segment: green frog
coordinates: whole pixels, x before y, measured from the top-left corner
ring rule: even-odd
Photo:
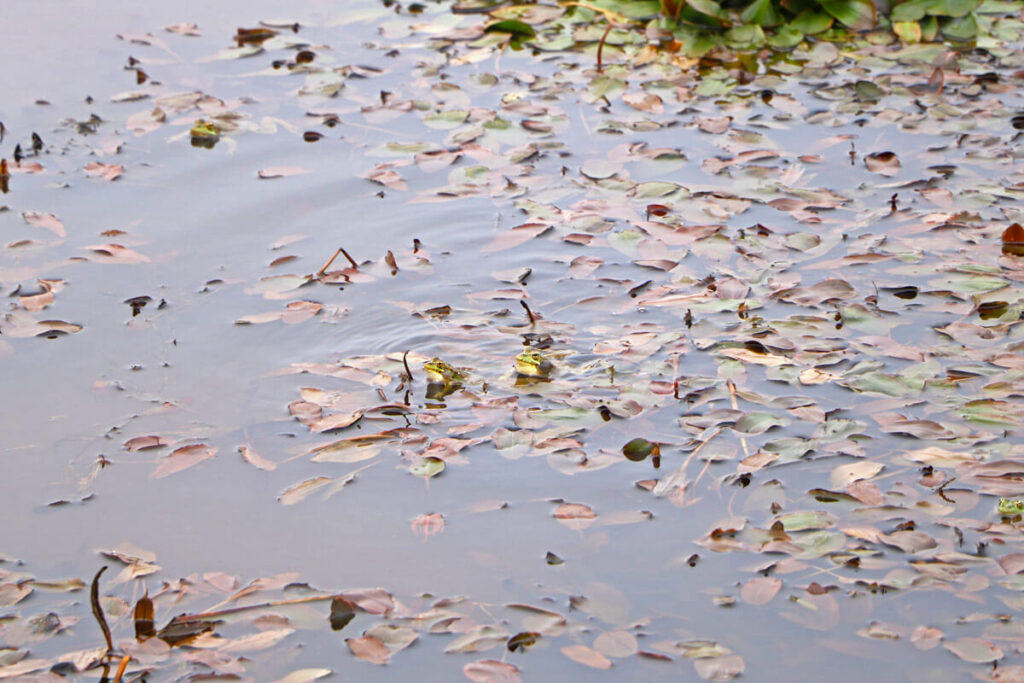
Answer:
[[[526,348],[515,358],[515,368],[518,375],[524,377],[543,379],[547,379],[554,368],[553,364],[540,353],[534,349]]]
[[[221,132],[219,128],[213,123],[200,118],[196,120],[190,131],[191,144],[195,147],[212,148],[220,138]]]
[[[997,508],[998,512],[1001,516],[1020,519],[1024,511],[1024,500],[1019,500],[1004,498],[1000,498]]]
[[[462,372],[440,359],[436,357],[424,363],[424,369],[426,373],[428,384],[440,384],[449,385],[460,384],[466,379]]]
[[[435,357],[423,364],[427,380],[427,398],[439,400],[453,393],[461,387],[466,378],[464,373],[440,359]]]

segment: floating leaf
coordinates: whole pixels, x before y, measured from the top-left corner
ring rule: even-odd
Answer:
[[[591,648],[583,645],[562,646],[561,650],[564,655],[576,662],[595,669],[603,670],[611,668],[612,663],[606,656]]]
[[[758,606],[766,604],[772,600],[782,587],[782,580],[774,577],[756,577],[747,581],[741,589],[741,596],[745,603]]]
[[[640,462],[652,454],[657,455],[661,454],[659,445],[642,438],[634,438],[622,447],[623,455],[629,460],[635,462]]]
[[[358,658],[371,663],[382,665],[388,664],[390,660],[390,652],[383,642],[373,636],[365,636],[358,638],[350,638],[345,640],[351,652]]]
[[[943,647],[952,652],[965,661],[976,663],[985,663],[997,661],[1003,658],[1004,654],[1003,650],[989,641],[980,638],[964,637],[955,640],[942,642]]]

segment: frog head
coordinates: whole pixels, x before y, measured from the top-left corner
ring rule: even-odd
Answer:
[[[547,378],[550,374],[553,368],[552,363],[536,350],[528,348],[522,351],[515,359],[515,368],[517,373],[522,376],[537,378]]]

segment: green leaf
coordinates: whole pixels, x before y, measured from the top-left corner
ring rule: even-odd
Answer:
[[[741,13],[741,17],[744,23],[752,24],[756,24],[763,27],[775,27],[782,23],[783,18],[775,6],[775,0],[755,0]]]
[[[748,413],[739,418],[733,426],[733,430],[746,434],[760,434],[776,426],[784,426],[788,421],[768,413],[758,412]]]
[[[789,532],[798,531],[824,529],[834,527],[836,523],[836,516],[823,511],[799,511],[782,515],[776,518],[776,521],[782,522],[785,531]]]
[[[682,43],[682,52],[687,56],[693,58],[701,57],[722,44],[722,40],[720,35],[693,27],[682,26],[675,33],[676,38]],[[698,88],[699,88],[709,81],[703,80]]]
[[[917,43],[921,41],[922,37],[922,32],[920,24],[916,21],[894,21],[892,27],[894,33],[905,43]]]
[[[822,32],[831,28],[834,20],[831,16],[825,13],[807,9],[801,12],[788,24],[806,35],[813,35]]]
[[[729,29],[725,32],[724,37],[726,44],[730,47],[736,49],[748,49],[758,47],[764,45],[766,41],[765,35],[762,29],[759,25],[751,24],[746,24]]]
[[[775,31],[775,32],[768,40],[769,45],[778,49],[783,49],[793,47],[799,44],[804,38],[804,33],[790,25],[784,25]]]
[[[821,7],[836,19],[848,27],[855,30],[867,30],[873,28],[876,22],[876,10],[872,0],[820,0]]]
[[[915,22],[920,20],[925,17],[928,12],[929,6],[929,0],[909,0],[895,6],[891,11],[890,18],[891,22]]]
[[[934,41],[938,34],[938,21],[936,17],[929,15],[920,21],[922,41],[929,42]]]
[[[487,26],[484,30],[487,33],[496,32],[505,33],[517,36],[521,38],[531,38],[535,37],[536,33],[532,26],[520,20],[509,19],[496,22]]]
[[[686,0],[687,8],[691,8],[698,14],[710,18],[716,19],[719,25],[726,25],[729,19],[727,14],[723,9],[719,3],[714,0]],[[681,19],[686,19],[688,14],[685,9],[681,14]]]
[[[439,458],[433,457],[428,457],[424,458],[419,458],[410,465],[409,472],[413,475],[427,478],[436,476],[442,473],[445,469],[445,462]]]
[[[635,462],[639,462],[643,460],[653,453],[656,455],[660,454],[660,450],[659,445],[642,438],[634,438],[622,447],[622,451],[624,456],[629,460]]]
[[[877,85],[869,81],[860,80],[856,82],[855,87],[857,102],[875,103],[885,96],[885,91]]]
[[[978,33],[978,28],[976,20],[973,14],[969,14],[965,16],[957,18],[944,18],[940,20],[940,26],[944,37],[957,40],[970,40],[976,37]]]
[[[944,17],[965,17],[978,8],[981,4],[981,0],[929,0],[928,7],[928,13],[934,15]]]

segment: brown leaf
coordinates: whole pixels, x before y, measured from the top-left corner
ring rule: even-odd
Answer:
[[[966,637],[944,642],[943,647],[952,652],[965,661],[975,663],[984,663],[997,661],[1004,656],[1004,652],[989,641],[979,638]]]
[[[157,448],[169,445],[170,441],[159,436],[155,435],[149,435],[131,438],[123,444],[125,449],[132,452]]]
[[[276,469],[277,465],[273,462],[268,460],[260,455],[248,445],[243,445],[238,447],[238,452],[245,461],[253,466],[266,471],[272,471]]]
[[[518,668],[511,664],[490,659],[467,663],[463,668],[463,673],[467,678],[475,683],[518,683],[522,680]]]
[[[112,263],[133,264],[150,262],[149,258],[124,246],[118,244],[111,243],[109,244],[85,246],[85,248],[95,253],[91,260],[103,263]]]
[[[281,494],[277,500],[282,504],[287,506],[294,505],[308,498],[311,494],[332,482],[332,478],[324,476],[318,476],[304,481],[291,487]]]
[[[196,444],[178,448],[163,459],[161,463],[152,474],[151,478],[158,479],[190,468],[216,455],[218,449],[202,444]]]
[[[544,223],[525,223],[505,231],[498,235],[482,248],[482,252],[492,252],[510,249],[525,243],[531,239],[541,235],[551,229],[551,225]]]
[[[890,151],[886,151],[867,155],[865,158],[865,164],[869,171],[877,173],[886,176],[893,176],[898,172],[900,165],[899,159],[896,154]]]
[[[592,668],[603,670],[609,669],[613,663],[604,655],[589,647],[582,645],[574,645],[561,647],[562,654],[576,662]]]
[[[84,167],[88,175],[101,178],[105,180],[111,181],[115,180],[122,175],[124,169],[122,165],[106,164],[95,162],[91,162]]]
[[[26,223],[35,227],[39,227],[47,229],[53,232],[60,237],[66,237],[66,232],[63,223],[53,214],[34,211],[23,211],[22,216]]]
[[[278,166],[276,167],[267,167],[258,171],[258,177],[262,179],[271,179],[311,173],[308,169],[295,166]]]
[[[576,530],[581,530],[587,528],[593,523],[597,516],[593,509],[586,505],[573,503],[562,503],[554,510],[554,517],[561,523],[571,529]]]
[[[782,580],[774,577],[756,577],[747,581],[741,589],[741,596],[745,603],[758,606],[766,604],[772,600],[782,587]]]
[[[390,660],[390,652],[381,640],[373,636],[366,636],[358,638],[353,638],[345,639],[352,653],[357,657],[362,660],[377,664],[384,665],[388,664]]]
[[[439,513],[421,514],[411,521],[411,528],[413,532],[426,538],[441,532],[445,527],[444,516]]]
[[[1012,553],[1000,557],[997,561],[1000,566],[1006,574],[1011,575],[1018,574],[1024,571],[1024,553]]]

